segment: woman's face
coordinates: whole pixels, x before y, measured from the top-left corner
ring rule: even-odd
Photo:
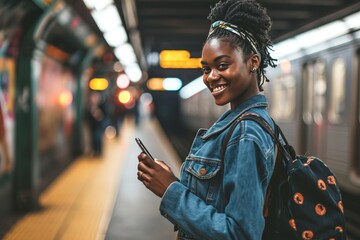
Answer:
[[[223,105],[230,103],[232,110],[249,98],[259,93],[256,77],[256,73],[250,71],[253,67],[257,68],[259,64],[257,55],[253,54],[248,60],[244,61],[244,57],[243,52],[238,48],[234,48],[228,41],[215,38],[206,42],[202,51],[202,61],[201,61],[203,73],[203,82],[211,92],[217,105]]]

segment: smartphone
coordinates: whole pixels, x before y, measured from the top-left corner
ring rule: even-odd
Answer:
[[[154,160],[154,159],[150,153],[139,138],[135,138],[135,140],[139,146],[142,151],[143,152],[149,156],[150,158],[150,159]]]

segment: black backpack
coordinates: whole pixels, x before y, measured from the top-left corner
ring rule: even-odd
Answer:
[[[275,131],[273,131],[270,125],[260,116],[254,113],[249,112],[241,115],[231,126],[223,141],[222,156],[224,160],[225,149],[234,129],[239,122],[243,120],[252,120],[257,122],[264,130],[270,134],[276,144],[278,153],[276,158],[274,171],[268,187],[264,207],[265,227],[262,239],[267,240],[315,239],[340,240],[346,240],[344,214],[341,193],[335,176],[322,160],[316,157],[311,157],[296,155],[293,147],[289,145],[284,135],[278,125],[274,121]],[[279,140],[279,133],[284,143]]]

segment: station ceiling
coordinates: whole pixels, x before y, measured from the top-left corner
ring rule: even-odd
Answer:
[[[143,66],[146,64],[149,72],[149,77],[165,77],[174,73],[169,70],[162,70],[158,68],[147,65],[147,57],[150,52],[158,52],[165,49],[183,49],[191,51],[191,57],[200,57],[202,45],[207,35],[210,23],[207,17],[210,11],[210,6],[214,6],[218,0],[114,0],[122,16],[129,34],[129,38],[133,45]],[[273,22],[270,35],[274,43],[281,41],[300,33],[314,28],[321,25],[335,20],[360,10],[360,4],[359,0],[258,0],[266,9]],[[191,78],[200,72],[196,72],[184,78]]]
[[[138,22],[138,26],[144,50],[160,50],[166,48],[195,49],[201,47],[209,29],[209,20],[206,19],[210,11],[210,6],[214,6],[217,0],[135,0]],[[258,0],[267,10],[269,15],[273,21],[272,29],[270,35],[275,43],[297,33],[310,29],[317,26],[335,19],[360,9],[359,0]]]

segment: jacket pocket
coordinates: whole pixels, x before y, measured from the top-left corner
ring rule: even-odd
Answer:
[[[213,202],[220,190],[221,178],[219,176],[221,168],[221,163],[218,161],[192,158],[192,160],[188,160],[188,164],[185,170],[188,176],[187,184],[190,190],[209,204],[213,203]]]
[[[194,176],[199,179],[210,179],[219,173],[221,167],[220,163],[216,161],[192,160],[186,170],[186,171]]]

